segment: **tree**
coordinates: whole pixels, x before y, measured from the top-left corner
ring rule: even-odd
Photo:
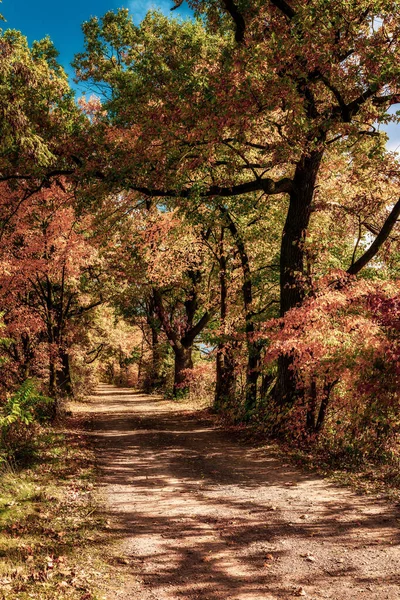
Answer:
[[[377,133],[375,124],[389,120],[387,109],[399,100],[399,50],[397,40],[398,20],[395,2],[329,3],[316,0],[312,3],[291,5],[285,2],[251,3],[241,8],[231,3],[206,2],[190,3],[192,7],[207,16],[206,30],[198,23],[180,23],[150,14],[138,28],[131,23],[126,12],[107,13],[101,22],[95,19],[84,25],[86,51],[77,57],[76,64],[80,78],[107,85],[111,99],[101,108],[108,113],[94,128],[104,148],[103,153],[85,157],[89,165],[95,163],[99,178],[112,183],[148,196],[175,198],[177,203],[243,195],[257,190],[270,197],[285,194],[289,200],[281,241],[280,260],[280,316],[302,303],[308,292],[305,249],[316,186],[321,185],[322,165],[343,141],[357,145],[367,136],[373,138]],[[274,395],[278,403],[292,404],[297,392],[291,356],[281,355]],[[394,208],[384,232],[394,227],[398,208]],[[234,40],[229,31],[229,18],[235,29]],[[383,236],[378,235],[375,246],[379,250]]]
[[[267,355],[270,361],[283,352],[290,352],[296,369],[297,384],[304,392],[286,414],[278,415],[278,419],[284,417],[284,432],[294,441],[314,440],[323,431],[325,440],[341,451],[346,444],[352,447],[365,445],[363,450],[372,454],[397,435],[399,403],[398,384],[398,281],[358,281],[344,272],[336,273],[320,280],[313,298],[309,298],[299,307],[292,309],[285,318],[283,328],[272,322],[269,332],[271,344]],[[336,286],[340,276],[341,287]]]
[[[2,116],[2,134],[0,144],[0,181],[18,182],[26,188],[36,189],[58,175],[60,171],[68,170],[67,163],[71,153],[71,134],[77,134],[84,121],[73,100],[73,93],[69,87],[67,75],[57,61],[57,53],[49,37],[35,43],[29,48],[26,37],[16,30],[0,31],[0,44],[1,48],[0,67],[1,90],[0,95],[0,105]],[[74,163],[70,159],[69,166]]]
[[[195,341],[209,323],[214,311],[213,291],[209,287],[210,280],[207,276],[207,249],[199,232],[185,220],[181,221],[176,213],[158,212],[156,208],[150,217],[144,236],[147,268],[147,283],[151,291],[151,299],[154,304],[154,311],[174,353],[174,382],[173,389],[175,395],[184,392],[187,387],[186,379],[193,366],[193,349]],[[202,232],[206,239],[210,233]]]
[[[23,206],[14,220],[10,221],[3,233],[2,245],[3,265],[1,277],[1,303],[8,329],[17,339],[11,348],[15,359],[20,361],[24,376],[29,374],[29,366],[38,351],[47,352],[49,369],[49,389],[51,394],[61,393],[72,395],[69,354],[73,327],[85,313],[102,302],[102,293],[95,272],[99,261],[95,247],[91,244],[87,235],[90,219],[77,217],[73,207],[74,191],[64,182],[36,192]],[[7,201],[7,185],[3,183],[3,191]],[[22,349],[22,354],[17,348],[17,342]]]

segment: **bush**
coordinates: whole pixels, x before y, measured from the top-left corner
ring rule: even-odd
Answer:
[[[17,460],[29,453],[32,449],[39,425],[53,419],[55,408],[55,401],[43,395],[38,389],[36,383],[32,380],[26,380],[17,390],[7,397],[0,411],[0,460]]]

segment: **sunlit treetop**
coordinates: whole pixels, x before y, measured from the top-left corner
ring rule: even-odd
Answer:
[[[0,179],[16,179],[39,173],[44,167],[48,169],[58,164],[63,147],[66,143],[67,138],[78,124],[80,119],[65,72],[57,62],[57,52],[49,38],[34,42],[30,49],[25,37],[19,32],[14,30],[0,31],[0,108],[2,112],[1,126],[2,132],[0,143]]]
[[[289,4],[277,1],[268,3],[192,2],[191,6],[206,15],[206,21],[180,22],[151,12],[138,28],[134,25],[127,11],[109,12],[101,19],[95,18],[84,24],[85,50],[75,60],[78,77],[90,83],[100,96],[106,129],[96,131],[96,136],[104,135],[101,146],[114,154],[115,163],[103,159],[103,170],[112,169],[114,178],[124,186],[154,195],[186,196],[191,193],[207,196],[240,194],[260,190],[267,194],[290,193],[295,164],[306,153],[318,151],[346,138],[355,142],[363,136],[375,134],[375,123],[398,119],[388,114],[388,109],[399,101],[400,61],[399,36],[400,22],[395,2],[320,2]],[[96,165],[101,165],[101,150],[96,149]]]

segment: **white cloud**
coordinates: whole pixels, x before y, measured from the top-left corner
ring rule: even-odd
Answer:
[[[386,146],[389,151],[399,153],[400,149],[400,124],[395,123],[391,123],[386,125],[381,126],[381,129],[387,132],[389,138]]]
[[[127,6],[132,14],[135,23],[138,24],[143,20],[149,10],[157,10],[161,12],[166,15],[171,15],[171,9],[174,4],[173,0],[130,0]]]

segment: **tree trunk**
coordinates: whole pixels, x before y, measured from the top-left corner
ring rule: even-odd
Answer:
[[[260,389],[260,395],[261,399],[265,399],[267,395],[269,389],[275,377],[271,374],[263,374],[262,377]]]
[[[324,151],[313,151],[309,155],[303,156],[297,165],[293,181],[293,189],[290,194],[289,207],[282,237],[280,263],[280,294],[281,298],[280,313],[282,317],[291,309],[298,305],[303,301],[306,291],[306,284],[304,274],[305,243],[311,212],[311,207],[314,194],[316,180]],[[278,370],[277,381],[274,392],[275,401],[280,405],[286,407],[292,406],[297,396],[301,393],[293,366],[293,357],[289,355],[281,355],[278,360]]]
[[[60,350],[61,368],[57,370],[57,387],[62,396],[66,396],[73,397],[73,390],[70,369],[70,362],[68,353],[64,350]]]
[[[55,362],[53,357],[50,357],[49,368],[49,393],[50,397],[55,398],[56,396],[56,367]]]
[[[220,343],[217,353],[216,374],[216,383],[214,403],[215,410],[220,411],[232,404],[235,398],[236,379],[235,374],[235,366],[232,349]]]
[[[220,341],[217,348],[216,363],[216,382],[214,402],[214,408],[218,411],[223,410],[235,396],[235,384],[234,361],[232,349],[226,342],[226,328],[227,302],[228,290],[226,273],[227,265],[227,258],[223,248],[224,234],[224,227],[221,227],[220,241],[219,268],[220,296],[220,316],[222,341]]]
[[[165,349],[164,345],[160,343],[158,330],[152,327],[151,331],[152,343],[152,379],[151,384],[153,389],[161,388],[165,386],[166,380],[165,374],[162,371],[165,354]]]
[[[214,401],[214,409],[219,412],[223,407],[225,403],[224,398],[223,390],[224,374],[225,367],[224,362],[224,343],[220,342],[217,347],[216,362],[216,379]]]
[[[246,391],[245,408],[246,416],[250,417],[252,412],[256,408],[257,398],[257,386],[259,375],[259,369],[260,351],[255,343],[248,341],[247,347],[248,351],[248,357],[246,377]],[[254,331],[254,327],[252,323],[252,334]]]
[[[334,388],[338,383],[339,379],[329,382],[325,381],[323,388],[323,394],[320,407],[318,416],[315,427],[315,431],[318,433],[321,429],[324,423],[330,399],[331,394]]]
[[[186,347],[181,346],[180,348],[176,347],[173,348],[175,357],[174,374],[174,383],[173,390],[174,396],[178,396],[187,393],[189,389],[188,380],[187,382],[188,371],[193,368],[192,353],[192,346]]]
[[[164,345],[159,342],[160,323],[156,309],[156,303],[154,299],[154,292],[153,292],[148,304],[147,323],[150,329],[151,339],[151,350],[152,354],[151,361],[151,373],[146,374],[146,379],[145,386],[147,390],[152,390],[161,388],[165,386],[166,380],[165,374],[162,373],[162,368],[165,355]]]
[[[311,433],[315,433],[316,421],[317,397],[317,385],[314,377],[311,382],[309,394],[309,398],[306,417],[306,426],[307,430]]]
[[[34,352],[32,346],[31,340],[29,336],[26,332],[21,333],[22,351],[22,361],[20,367],[20,375],[23,382],[30,377],[31,364],[34,357]]]
[[[192,353],[194,341],[208,323],[212,313],[206,311],[200,319],[194,325],[194,320],[198,305],[198,296],[195,283],[190,293],[184,303],[187,325],[186,330],[183,336],[174,328],[170,318],[165,311],[161,294],[157,289],[153,290],[154,299],[157,312],[166,334],[175,354],[175,368],[173,392],[175,396],[188,392],[189,387],[186,381],[186,375],[185,370],[189,370],[193,369]],[[197,275],[193,275],[194,279],[196,280]]]
[[[246,417],[251,415],[256,406],[257,400],[257,385],[259,374],[259,367],[261,350],[258,344],[254,340],[255,329],[253,299],[252,275],[249,258],[244,241],[238,229],[229,212],[225,207],[221,205],[220,210],[227,220],[228,227],[237,248],[240,258],[243,276],[242,292],[246,323],[245,327],[248,356],[246,375],[245,408]]]

